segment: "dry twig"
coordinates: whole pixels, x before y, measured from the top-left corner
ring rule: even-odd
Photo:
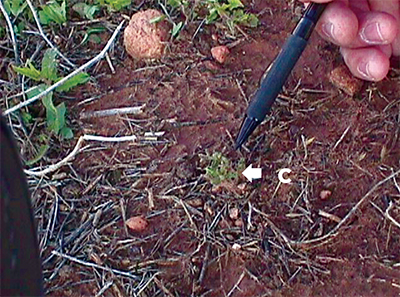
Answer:
[[[147,106],[144,104],[140,106],[130,107],[118,108],[103,110],[94,111],[81,113],[80,118],[81,119],[86,119],[95,117],[112,116],[116,115],[133,114],[138,114],[142,112],[144,107]]]
[[[385,217],[389,219],[393,224],[399,228],[400,228],[400,223],[395,220],[390,214],[389,212],[393,207],[393,203],[394,202],[390,201],[389,205],[385,212]]]
[[[52,254],[63,258],[81,265],[85,266],[99,269],[112,272],[113,273],[136,280],[140,279],[141,278],[137,276],[130,273],[115,269],[106,267],[93,263],[84,261],[60,252],[56,251],[52,251]]]
[[[38,176],[43,176],[54,171],[58,169],[72,160],[79,151],[81,147],[84,140],[90,141],[109,142],[117,142],[136,141],[137,137],[135,135],[119,137],[107,137],[91,135],[82,135],[78,140],[73,150],[64,159],[57,163],[49,166],[45,169],[40,171],[24,170],[27,175]]]

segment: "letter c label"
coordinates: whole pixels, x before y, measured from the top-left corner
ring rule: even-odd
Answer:
[[[291,173],[291,170],[287,168],[284,168],[280,170],[278,174],[278,178],[281,183],[290,183],[291,181],[291,179],[289,178],[284,178],[283,174],[284,175],[286,173]]]

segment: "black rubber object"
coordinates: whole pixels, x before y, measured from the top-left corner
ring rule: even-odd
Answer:
[[[4,119],[0,113],[0,195],[1,252],[0,296],[43,296],[42,274],[37,239],[37,235],[31,208],[31,202],[26,180],[22,167],[20,158],[10,131],[7,126]]]

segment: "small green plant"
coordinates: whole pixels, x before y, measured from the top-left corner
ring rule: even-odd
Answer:
[[[180,9],[185,16],[185,9],[189,6],[189,2],[185,0],[167,0],[167,5],[170,9],[169,13],[166,7],[161,3],[159,1],[159,5],[163,8],[164,12],[166,15],[154,18],[151,22],[151,23],[155,23],[159,22],[163,20],[168,16],[168,20],[172,25],[171,34],[173,38],[178,37],[179,33],[180,33],[184,26],[184,22],[180,21],[181,22],[174,22],[170,15],[178,9]]]
[[[41,10],[39,11],[39,15],[40,21],[42,24],[47,25],[51,23],[52,22],[54,22],[60,25],[64,24],[67,20],[66,13],[66,3],[64,0],[60,5],[57,1],[52,1],[47,4],[42,6],[41,5]]]
[[[96,0],[96,2],[102,6],[106,6],[109,11],[119,11],[123,8],[128,6],[131,5],[131,0]]]
[[[206,23],[209,24],[213,23],[219,19],[226,23],[231,32],[234,32],[235,24],[240,24],[245,25],[251,27],[257,27],[259,22],[257,16],[253,14],[244,12],[244,6],[240,0],[206,0],[207,5],[209,13],[206,19]]]
[[[7,13],[9,14],[11,13],[14,17],[18,17],[18,15],[22,13],[27,6],[27,2],[24,0],[5,0],[4,3],[4,7]]]
[[[41,65],[41,70],[36,69],[30,60],[27,63],[27,67],[13,67],[16,72],[41,83],[37,88],[27,93],[27,97],[31,98],[46,90],[47,87],[53,83],[58,81],[63,78],[58,76],[57,72],[58,64],[56,58],[57,54],[54,49],[48,49],[44,54]],[[59,105],[55,106],[53,102],[53,92],[51,92],[42,98],[42,102],[46,109],[47,127],[56,134],[68,139],[74,137],[71,129],[67,127],[65,120],[66,110],[65,103],[60,103]],[[87,73],[81,72],[68,80],[56,89],[56,92],[62,92],[67,91],[76,86],[84,83],[89,80],[89,76]]]
[[[231,161],[219,152],[215,152],[210,156],[204,156],[204,159],[210,163],[206,168],[206,177],[210,180],[212,184],[217,185],[224,181],[229,180],[234,180],[238,178],[240,173],[245,167],[244,161],[242,158],[239,162],[238,167],[238,171],[233,169]]]

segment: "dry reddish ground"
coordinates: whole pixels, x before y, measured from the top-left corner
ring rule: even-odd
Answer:
[[[383,216],[391,201],[395,205],[390,214],[399,221],[400,190],[394,179],[390,179],[372,193],[335,235],[315,244],[293,244],[326,235],[373,186],[400,168],[400,70],[393,69],[387,79],[378,83],[367,83],[353,99],[331,84],[328,78],[329,72],[342,63],[338,50],[314,34],[309,45],[289,79],[270,116],[257,130],[247,144],[247,150],[233,151],[233,142],[249,100],[255,91],[263,73],[277,53],[296,22],[295,9],[283,1],[255,1],[245,3],[255,13],[260,13],[261,26],[253,30],[245,29],[248,36],[233,40],[214,27],[205,27],[191,40],[197,27],[194,23],[171,43],[163,60],[148,63],[134,61],[127,56],[120,42],[114,53],[116,73],[112,74],[105,60],[96,69],[97,81],[81,88],[74,94],[78,100],[69,102],[70,117],[74,128],[82,133],[110,136],[135,135],[143,136],[145,132],[166,132],[158,141],[148,141],[142,137],[138,143],[111,145],[94,143],[75,158],[70,167],[63,168],[68,176],[53,187],[61,197],[55,228],[42,248],[48,296],[94,296],[109,280],[114,281],[102,296],[133,296],[155,274],[139,296],[398,296],[400,292],[400,229]],[[241,177],[215,188],[204,176],[206,164],[200,155],[220,151],[231,160],[234,169],[241,159],[263,169],[263,178],[251,184]],[[79,119],[80,112],[146,104],[143,114],[116,117]],[[143,279],[143,283],[105,271],[49,256],[61,243],[63,252],[81,260],[129,272]],[[39,189],[35,192],[40,231],[45,229],[55,206],[46,198],[50,193]],[[124,229],[124,220],[141,214],[150,224],[141,234]],[[219,44],[229,45],[231,53],[224,66],[212,61],[210,49]],[[276,173],[281,168],[291,168],[292,184],[279,184]],[[95,227],[91,223],[99,205],[107,203]],[[228,214],[231,208],[239,208],[239,219],[232,220]],[[330,190],[332,194],[324,200],[319,197],[322,190]],[[330,218],[320,215],[320,210],[335,216]],[[240,250],[231,249],[235,242],[241,246]],[[149,208],[149,199],[154,201],[154,208]],[[210,37],[216,33],[218,42]]]

